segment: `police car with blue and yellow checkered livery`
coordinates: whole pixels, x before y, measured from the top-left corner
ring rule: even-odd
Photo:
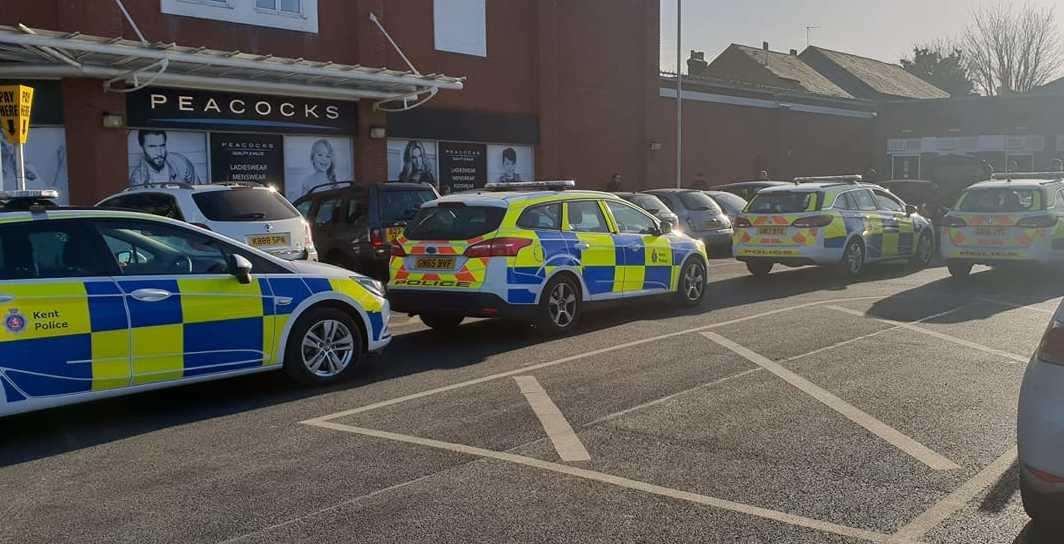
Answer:
[[[424,323],[438,330],[455,328],[467,317],[505,317],[531,321],[550,334],[573,330],[586,303],[673,293],[679,304],[696,305],[703,301],[707,280],[707,257],[705,244],[675,231],[645,211],[610,193],[572,190],[573,181],[489,185],[486,191],[448,196],[425,204],[394,245],[390,268],[389,297],[396,311],[419,315]]]
[[[282,260],[209,231],[158,216],[118,211],[13,205],[11,199],[0,215],[0,416],[189,383],[282,369],[301,382],[323,385],[343,378],[359,365],[367,353],[382,350],[390,342],[389,307],[379,282],[324,264]]]
[[[792,267],[810,265],[839,266],[850,276],[859,276],[870,262],[908,260],[917,268],[927,267],[934,254],[934,234],[930,222],[918,214],[915,206],[907,205],[884,187],[863,183],[862,176],[830,176],[811,178],[797,178],[793,184],[769,187],[757,193],[734,223],[733,252],[737,259],[746,263],[751,273],[758,277],[768,275],[776,264]]]

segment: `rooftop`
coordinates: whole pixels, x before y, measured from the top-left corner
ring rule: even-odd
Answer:
[[[823,95],[844,98],[854,98],[854,97],[803,61],[799,56],[780,52],[766,50],[737,44],[734,44],[730,47],[747,55],[761,64],[776,77],[793,82],[808,92]]]
[[[904,70],[901,66],[869,58],[810,45],[800,56],[807,57],[813,53],[819,53],[881,95],[909,98],[927,99],[942,98],[949,98],[949,94],[928,82]]]

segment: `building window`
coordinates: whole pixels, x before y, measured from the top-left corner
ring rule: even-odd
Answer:
[[[433,0],[435,50],[465,54],[483,57],[487,55],[486,2],[482,0]]]
[[[318,0],[160,0],[162,12],[166,14],[207,19],[312,33],[318,33]]]

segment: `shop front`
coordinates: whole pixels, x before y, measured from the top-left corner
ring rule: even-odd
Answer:
[[[0,80],[0,85],[26,85],[35,89],[34,109],[32,109],[30,138],[24,146],[26,189],[39,189],[54,188],[59,191],[61,201],[67,204],[69,180],[67,162],[66,133],[64,122],[62,91],[58,81],[37,81],[33,80],[7,81]],[[0,137],[0,171],[2,175],[2,190],[15,190],[17,186],[17,163],[15,147]]]

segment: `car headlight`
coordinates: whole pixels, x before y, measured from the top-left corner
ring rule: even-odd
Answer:
[[[383,283],[374,279],[362,276],[354,276],[350,278],[358,283],[363,287],[372,293],[383,298],[385,296]]]

